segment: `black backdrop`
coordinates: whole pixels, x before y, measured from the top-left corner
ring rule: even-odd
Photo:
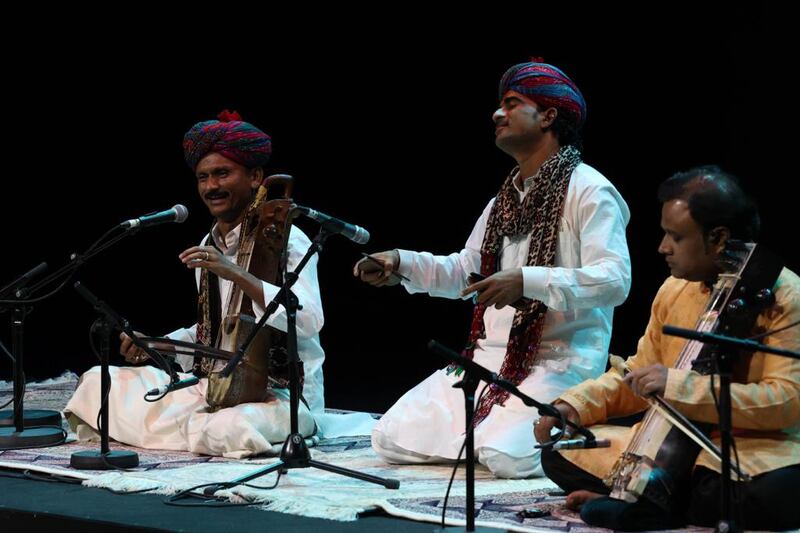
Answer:
[[[298,22],[289,37],[278,37],[275,17],[258,32],[240,30],[211,19],[201,24],[149,25],[123,31],[113,25],[44,28],[27,42],[13,41],[7,63],[2,226],[7,236],[0,285],[44,260],[54,269],[65,263],[69,253],[83,251],[109,227],[129,218],[184,202],[191,212],[187,223],[146,229],[85,266],[77,277],[142,330],[156,335],[194,322],[195,278],[178,261],[177,254],[200,239],[211,223],[179,148],[183,133],[195,122],[212,118],[223,108],[235,109],[274,137],[274,156],[267,172],[293,174],[297,202],[366,227],[374,237],[363,249],[338,236],[329,240],[318,265],[326,320],[321,336],[326,352],[326,395],[329,406],[384,411],[393,400],[443,362],[424,348],[430,337],[459,348],[465,340],[470,311],[468,303],[409,295],[400,288],[378,290],[356,282],[349,273],[360,252],[399,247],[443,253],[456,252],[514,162],[494,147],[491,115],[497,104],[496,84],[506,67],[538,54],[566,71],[580,86],[588,103],[584,158],[616,184],[632,210],[628,233],[634,276],[631,296],[616,312],[612,352],[630,355],[647,321],[649,302],[668,271],[656,251],[660,235],[656,185],[675,171],[713,162],[740,176],[762,206],[764,243],[783,254],[791,268],[797,268],[798,253],[792,248],[794,198],[789,194],[791,151],[781,144],[791,108],[791,64],[778,27],[784,15],[768,8],[699,8],[671,4],[648,12],[610,12],[598,7],[578,18],[579,7],[563,8],[557,16],[517,13],[512,5],[486,14],[480,28],[408,16],[396,24],[383,15],[380,24],[329,25],[325,30],[311,30]],[[68,369],[81,373],[96,362],[88,349],[87,333],[94,314],[70,287],[50,301],[36,305],[26,326],[27,377],[46,378]],[[0,338],[9,343],[8,316],[0,316]],[[175,39],[155,42],[155,34],[173,34]],[[1,363],[0,376],[10,376],[10,363]],[[298,222],[310,234],[317,230],[312,222]]]

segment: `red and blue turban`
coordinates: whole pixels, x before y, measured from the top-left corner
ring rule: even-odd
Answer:
[[[265,165],[268,161],[272,152],[271,137],[251,124],[242,120],[238,113],[225,110],[218,115],[219,120],[213,120],[196,123],[185,135],[183,142],[184,158],[193,171],[201,159],[210,153],[215,152],[248,168],[253,168]]]
[[[535,60],[530,62],[517,64],[506,71],[501,80],[499,88],[499,94],[500,100],[510,89],[528,97],[539,105],[546,108],[553,107],[570,116],[577,127],[581,127],[586,118],[586,103],[580,91],[571,79],[564,74],[560,69],[548,64]]]

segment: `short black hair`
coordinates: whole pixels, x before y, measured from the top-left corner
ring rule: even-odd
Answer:
[[[758,237],[760,226],[760,217],[756,204],[743,190],[738,179],[715,165],[693,167],[686,171],[676,173],[661,184],[658,191],[658,199],[663,203],[672,200],[680,199],[686,201],[692,218],[699,224],[706,236],[716,227],[723,226],[729,229],[732,238],[751,242]]]
[[[583,150],[582,139],[579,132],[580,130],[577,119],[573,114],[561,108],[556,108],[558,112],[556,118],[550,128],[556,136],[561,146],[571,145],[579,150]]]

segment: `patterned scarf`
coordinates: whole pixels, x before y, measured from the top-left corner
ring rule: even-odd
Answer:
[[[207,269],[201,269],[198,299],[198,316],[196,336],[198,343],[208,346],[215,346],[222,322],[222,311],[220,307],[220,298],[218,276]],[[266,196],[267,191],[264,187],[260,187],[253,201],[248,208],[240,228],[239,238],[238,242],[236,263],[241,266],[245,266],[249,253],[243,243],[243,238],[250,233],[248,228],[251,223],[253,213]],[[194,358],[193,373],[200,377],[207,376],[214,367],[215,359],[200,356]],[[252,305],[250,299],[246,294],[242,294],[242,303],[241,308],[252,310]],[[212,236],[212,232],[210,230],[206,244],[212,246],[222,253],[217,246]],[[235,286],[231,291],[236,291]]]
[[[197,342],[207,346],[215,346],[221,323],[221,315],[218,276],[207,269],[201,269],[198,300],[198,318],[196,334]],[[193,366],[193,374],[199,377],[206,377],[214,367],[214,358],[195,356]],[[210,232],[208,243],[216,247]]]
[[[532,179],[531,189],[520,204],[518,191],[513,182],[518,169],[514,169],[506,179],[497,196],[489,216],[481,250],[481,274],[487,278],[500,269],[500,255],[504,237],[531,234],[527,262],[527,266],[553,266],[555,258],[558,234],[565,196],[572,172],[581,162],[580,152],[572,146],[565,146],[546,161]],[[517,386],[529,375],[537,355],[547,308],[540,300],[532,300],[526,309],[515,311],[505,357],[499,375]],[[473,427],[477,426],[488,414],[495,404],[504,405],[510,393],[491,384],[475,410]],[[485,305],[477,304],[474,309],[468,345],[462,354],[472,360],[478,340],[486,337],[484,322]]]

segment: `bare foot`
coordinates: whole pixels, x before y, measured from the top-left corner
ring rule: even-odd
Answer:
[[[579,511],[582,505],[587,502],[602,496],[601,494],[585,490],[578,490],[569,494],[566,499],[566,507],[573,511]]]

